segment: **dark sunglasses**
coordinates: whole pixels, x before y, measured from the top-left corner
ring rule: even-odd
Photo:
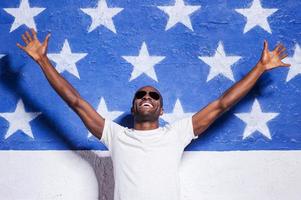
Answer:
[[[159,100],[160,99],[160,95],[156,92],[150,91],[151,92],[143,91],[138,91],[137,93],[136,91],[135,98],[138,99],[142,99],[147,93],[152,99],[156,100]]]

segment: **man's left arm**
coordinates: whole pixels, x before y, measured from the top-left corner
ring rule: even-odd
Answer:
[[[234,105],[242,98],[246,95],[255,84],[261,75],[265,72],[271,69],[282,66],[288,67],[291,64],[286,64],[281,61],[288,55],[285,52],[285,48],[282,44],[277,45],[273,51],[269,51],[267,42],[265,40],[264,47],[261,57],[259,61],[253,68],[245,77],[235,84],[229,89],[220,97],[192,116],[192,121],[193,125],[194,135],[197,136],[204,132],[215,120]]]

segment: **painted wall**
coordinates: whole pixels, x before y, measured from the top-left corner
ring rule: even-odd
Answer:
[[[229,152],[201,152],[192,151],[184,153],[181,170],[182,200],[238,200],[242,199],[249,200],[257,199],[274,200],[300,200],[301,173],[299,169],[301,165],[300,151],[259,151]],[[0,173],[1,177],[0,182],[0,189],[1,199],[18,200],[39,200],[43,199],[60,200],[86,200],[90,199],[109,200],[113,200],[114,183],[113,179],[112,162],[107,152],[99,151],[35,151],[34,153],[25,151],[5,151],[0,153]]]
[[[250,71],[260,57],[264,39],[268,40],[270,49],[280,42],[286,45],[288,56],[284,61],[293,64],[290,68],[279,68],[265,73],[246,97],[215,122],[204,135],[195,140],[185,149],[181,171],[182,195],[185,200],[263,199],[274,200],[300,200],[301,160],[300,154],[301,146],[301,74],[301,22],[301,1],[289,0],[244,0],[238,1],[176,0],[127,0],[2,0],[0,7],[0,199],[13,200],[18,199],[85,199],[112,200],[114,186],[111,161],[104,145],[90,134],[76,115],[64,103],[50,87],[37,64],[16,47],[16,43],[22,43],[21,36],[29,27],[35,28],[41,41],[51,31],[48,55],[60,74],[78,90],[82,97],[88,101],[100,114],[125,126],[132,127],[130,108],[134,92],[143,85],[152,85],[160,90],[164,98],[164,114],[160,120],[161,125],[192,115],[217,98]]]

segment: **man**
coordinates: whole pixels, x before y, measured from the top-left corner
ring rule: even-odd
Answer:
[[[26,46],[16,45],[22,49],[39,64],[50,84],[55,90],[73,110],[77,113],[91,133],[102,141],[108,148],[111,154],[114,168],[115,185],[114,200],[177,200],[180,198],[179,189],[178,171],[182,154],[185,148],[191,141],[195,137],[201,134],[222,114],[229,109],[243,97],[253,87],[260,76],[265,72],[271,69],[281,66],[291,66],[282,62],[287,55],[284,53],[285,49],[282,45],[278,45],[271,53],[265,40],[264,47],[260,60],[252,70],[241,80],[229,89],[219,98],[211,103],[191,117],[180,120],[164,127],[159,127],[158,119],[163,113],[163,100],[161,95],[158,90],[150,86],[146,86],[139,89],[134,95],[131,111],[134,118],[134,129],[129,129],[121,126],[109,120],[106,120],[95,111],[79,94],[54,68],[47,57],[47,48],[50,35],[49,33],[43,43],[39,42],[35,31],[31,28],[31,34],[27,32],[21,36]]]

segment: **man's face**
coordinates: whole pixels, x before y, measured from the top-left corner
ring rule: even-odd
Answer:
[[[163,109],[161,104],[162,100],[161,98],[162,98],[158,90],[150,86],[146,86],[146,87],[141,88],[136,92],[134,97],[132,109],[132,113],[137,121],[157,121],[159,117],[159,116],[163,114]]]

